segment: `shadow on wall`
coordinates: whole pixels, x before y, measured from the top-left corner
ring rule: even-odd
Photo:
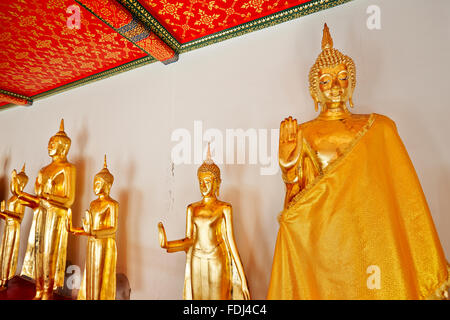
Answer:
[[[219,197],[225,201],[231,203],[233,210],[233,219],[234,235],[236,243],[246,275],[252,300],[253,299],[266,299],[265,294],[268,288],[271,268],[266,268],[267,265],[272,266],[272,256],[270,244],[264,236],[258,237],[258,244],[250,242],[251,235],[264,235],[264,231],[261,222],[258,217],[262,211],[260,207],[261,197],[257,190],[251,190],[246,186],[247,191],[243,195],[241,187],[245,184],[242,178],[244,175],[245,166],[233,166],[233,170],[226,170],[227,178],[235,182],[233,186],[224,189],[223,196]],[[255,295],[254,293],[261,293]]]
[[[3,158],[0,162],[1,164],[2,171],[0,175],[0,201],[4,200],[7,201],[9,197],[8,198],[9,190],[9,174],[7,171],[8,166],[10,161],[10,157],[9,152]],[[0,226],[4,226],[4,222],[0,222]],[[0,231],[2,235],[3,233],[3,228],[0,228]],[[2,219],[0,219],[0,221],[5,221]]]
[[[72,207],[73,223],[74,227],[80,227],[81,225],[82,218],[84,218],[84,213],[88,208],[88,203],[91,201],[84,201],[83,197],[87,194],[90,194],[88,186],[92,185],[91,180],[93,181],[93,177],[87,177],[86,169],[92,161],[84,157],[85,152],[89,137],[88,130],[86,126],[86,121],[82,129],[78,133],[71,146],[75,143],[79,151],[77,156],[74,160],[70,161],[70,153],[69,156],[69,161],[75,165],[77,174],[76,181],[76,194],[75,201]],[[86,237],[73,236],[75,235],[69,233],[67,248],[67,261],[71,261],[80,266],[82,273],[84,270],[84,264],[87,241]],[[99,168],[102,163],[99,159]],[[69,266],[67,263],[66,268]]]
[[[0,162],[1,164],[2,171],[0,175],[0,200],[6,200],[10,197],[8,197],[9,193],[9,181],[10,173],[6,172],[9,165],[10,159],[10,155],[6,154]]]
[[[116,239],[117,247],[117,272],[122,273],[128,276],[128,260],[131,259],[133,262],[133,278],[139,279],[143,279],[142,260],[142,255],[147,254],[144,252],[132,252],[133,256],[130,258],[129,242],[131,236],[134,239],[139,239],[140,221],[141,221],[140,217],[143,211],[142,204],[142,193],[134,188],[133,187],[134,177],[135,179],[136,167],[134,161],[130,161],[126,170],[126,184],[128,187],[119,191],[118,195],[119,208],[118,227]],[[134,218],[130,221],[137,223],[129,229],[130,217],[130,212],[131,208],[134,210],[132,214]],[[141,284],[138,282],[134,284],[133,290],[139,290]],[[127,230],[133,230],[133,234],[127,232]]]

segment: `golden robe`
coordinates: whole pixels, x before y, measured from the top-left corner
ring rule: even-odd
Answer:
[[[56,254],[57,260],[56,264],[54,288],[55,290],[59,287],[64,287],[65,271],[67,251],[67,247],[68,233],[65,227],[67,216],[67,210],[53,207],[40,206],[34,210],[33,219],[29,234],[27,248],[22,268],[21,275],[25,276],[32,279],[36,278],[36,257],[37,252],[36,243],[36,229],[43,230],[44,228],[45,221],[42,220],[46,210],[50,210],[54,214],[58,214],[62,216],[55,232],[59,235],[58,241],[59,245],[56,249]],[[41,225],[36,225],[41,222]]]
[[[116,296],[116,273],[117,251],[115,234],[101,238],[97,238],[93,236],[88,237],[85,269],[83,278],[78,295],[78,300],[115,300]],[[96,212],[91,216],[90,210],[86,212],[86,220],[88,224],[92,221],[92,228],[95,230],[111,227],[116,223],[117,216],[112,215],[110,210],[108,209],[103,212]]]
[[[422,189],[412,163],[392,121],[385,116],[373,114],[368,123],[342,156],[326,167],[323,174],[319,176],[295,197],[279,217],[280,227],[277,239],[267,299],[426,299],[437,291],[441,294],[450,283],[446,260]],[[370,283],[376,275],[379,279],[379,285],[374,287]]]
[[[14,277],[16,271],[20,241],[20,228],[25,208],[20,203],[17,197],[13,196],[8,202],[8,210],[12,211],[19,214],[19,219],[15,219],[11,217],[5,217],[5,222],[4,231],[0,248],[0,279],[5,281]]]
[[[221,259],[223,254],[225,257],[225,264],[223,277],[227,277],[229,279],[230,291],[230,295],[227,299],[234,300],[244,300],[242,289],[241,280],[237,268],[231,255],[231,250],[228,246],[228,243],[225,238],[225,222],[221,222],[221,227],[223,231],[220,233],[222,236],[222,243],[215,249],[223,252],[216,258]],[[193,300],[192,273],[192,259],[194,254],[192,245],[187,252],[186,258],[185,277],[183,295],[184,300]],[[209,263],[217,256],[213,254],[209,257],[204,257],[204,263]],[[208,277],[208,274],[205,274],[201,277]],[[208,268],[205,268],[206,271]]]
[[[117,251],[115,239],[111,237],[100,239],[96,239],[93,237],[89,237],[87,247],[87,259],[83,278],[78,295],[78,300],[115,300],[116,292],[116,269]],[[87,281],[90,281],[90,285],[87,287]],[[86,275],[89,271],[90,275]]]

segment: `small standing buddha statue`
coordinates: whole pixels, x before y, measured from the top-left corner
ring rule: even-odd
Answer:
[[[79,236],[88,236],[85,271],[83,279],[78,296],[78,300],[114,300],[116,295],[116,262],[117,258],[116,237],[119,203],[110,197],[110,192],[114,179],[107,167],[106,158],[105,154],[104,165],[102,170],[94,176],[93,191],[99,197],[90,203],[89,210],[86,210],[81,229],[72,227],[72,216],[70,211],[68,215],[67,228],[69,232]]]
[[[60,128],[58,132],[50,138],[48,145],[48,154],[52,158],[52,162],[40,170],[35,184],[36,195],[29,194],[20,189],[18,183],[13,182],[12,191],[24,204],[34,210],[33,225],[29,235],[35,238],[28,241],[35,244],[27,248],[26,258],[33,258],[23,262],[28,266],[33,265],[31,277],[35,279],[36,291],[35,300],[46,300],[52,298],[54,289],[64,285],[67,244],[67,231],[65,227],[68,212],[75,199],[75,189],[76,171],[75,166],[66,159],[71,144],[71,140],[64,131],[64,120],[61,120]]]
[[[1,203],[0,218],[5,219],[5,226],[0,251],[0,290],[5,290],[7,287],[7,283],[15,274],[17,266],[20,240],[20,227],[25,211],[25,207],[17,196],[14,195],[8,200],[7,205],[4,200]],[[22,192],[28,181],[28,177],[25,172],[25,164],[19,174],[13,169],[11,180],[11,190],[15,183],[18,187]]]
[[[197,173],[200,186],[200,191],[203,196],[202,200],[188,205],[186,223],[186,237],[180,240],[168,241],[162,222],[158,223],[160,246],[170,252],[185,251],[187,254],[183,298],[187,300],[215,300],[242,299],[249,300],[250,296],[244,271],[234,239],[232,220],[232,205],[217,199],[221,181],[219,168],[211,159],[209,144],[207,158],[199,168]]]
[[[317,111],[321,107],[320,113],[316,119],[300,124],[290,116],[280,124],[279,161],[285,186],[284,208],[279,217],[280,226],[273,261],[272,271],[268,294],[268,299],[420,299],[448,297],[449,273],[445,256],[417,175],[393,121],[387,117],[379,114],[352,114],[346,106],[353,107],[352,95],[356,84],[356,73],[354,61],[333,47],[333,42],[326,23],[323,30],[322,49],[309,73],[309,89]]]

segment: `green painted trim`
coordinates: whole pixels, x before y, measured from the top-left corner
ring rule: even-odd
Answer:
[[[108,26],[121,36],[130,42],[144,52],[150,56],[152,55],[144,49],[135,42],[130,39],[130,38],[126,36],[121,33],[115,28],[110,24],[102,18],[100,17],[93,11],[88,7],[81,2],[80,1],[82,0],[75,0],[75,2],[76,2],[88,11],[98,19]]]
[[[47,91],[41,93],[33,96],[32,97],[33,100],[37,100],[66,90],[74,88],[79,87],[88,83],[92,83],[99,80],[107,78],[120,73],[134,69],[143,65],[150,64],[157,61],[157,60],[150,56],[146,56],[124,64],[102,72],[98,73],[76,81],[67,84]]]
[[[178,53],[183,53],[222,41],[248,33],[278,24],[323,10],[348,2],[353,0],[315,0],[260,18],[232,28],[226,29],[210,35],[182,44],[175,39],[166,28],[161,25],[137,0],[117,0],[141,20],[147,26]]]
[[[181,45],[170,33],[167,29],[160,24],[137,0],[116,0],[120,3],[133,14],[145,25],[158,36],[170,47],[177,53],[180,51]]]
[[[196,49],[232,38],[275,25],[291,20],[307,15],[330,8],[352,1],[353,0],[313,0],[313,1],[306,3],[278,12],[271,15],[247,22],[247,23],[231,28],[182,44],[180,53],[184,53]]]
[[[105,79],[120,73],[134,69],[144,65],[152,63],[157,61],[155,58],[148,56],[146,57],[140,58],[126,63],[122,65],[91,75],[88,77],[75,81],[71,82],[60,87],[55,88],[35,95],[30,97],[27,97],[16,94],[14,94],[20,98],[25,97],[25,98],[33,101],[48,97],[55,94],[75,88],[80,87],[86,84],[95,82],[99,80]],[[0,111],[8,109],[17,105],[11,103],[0,106]],[[4,92],[8,94],[12,94],[7,91]],[[5,91],[3,90],[0,89],[0,91]]]
[[[30,97],[27,97],[16,94],[15,95],[20,97],[24,97],[32,101],[41,99],[73,88],[79,87],[86,84],[95,82],[112,76],[123,72],[128,71],[147,64],[150,64],[157,61],[157,60],[150,56],[146,56],[124,64],[87,77],[67,84],[47,91],[41,93]],[[0,111],[8,109],[18,105],[11,104],[7,104],[0,107]],[[4,93],[12,94],[6,91]],[[0,89],[0,91],[5,91],[3,90]]]
[[[315,0],[259,19],[200,38],[181,45],[137,0],[117,0],[135,15],[177,53],[183,53],[222,41],[284,22],[349,2],[353,0]],[[45,97],[109,77],[138,67],[143,65],[152,63],[158,61],[151,56],[147,56],[108,70],[90,76],[51,90],[29,97],[7,92],[4,92],[22,98],[33,100]],[[8,104],[0,107],[0,110],[4,110],[16,105]],[[105,21],[93,13],[99,19],[117,32],[114,28]],[[79,0],[74,0],[88,10]],[[133,43],[135,45],[145,52],[142,48]],[[5,91],[0,89],[0,92]]]
[[[1,93],[18,98],[25,99],[31,101],[32,99],[31,97],[27,96],[12,92],[6,90],[0,89],[0,93]]]

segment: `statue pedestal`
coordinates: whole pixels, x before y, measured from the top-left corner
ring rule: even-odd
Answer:
[[[8,286],[7,290],[0,291],[0,300],[31,300],[35,295],[35,287],[34,283],[19,276],[15,276],[8,282]],[[71,300],[70,298],[64,297],[55,293],[53,297],[54,300]]]

